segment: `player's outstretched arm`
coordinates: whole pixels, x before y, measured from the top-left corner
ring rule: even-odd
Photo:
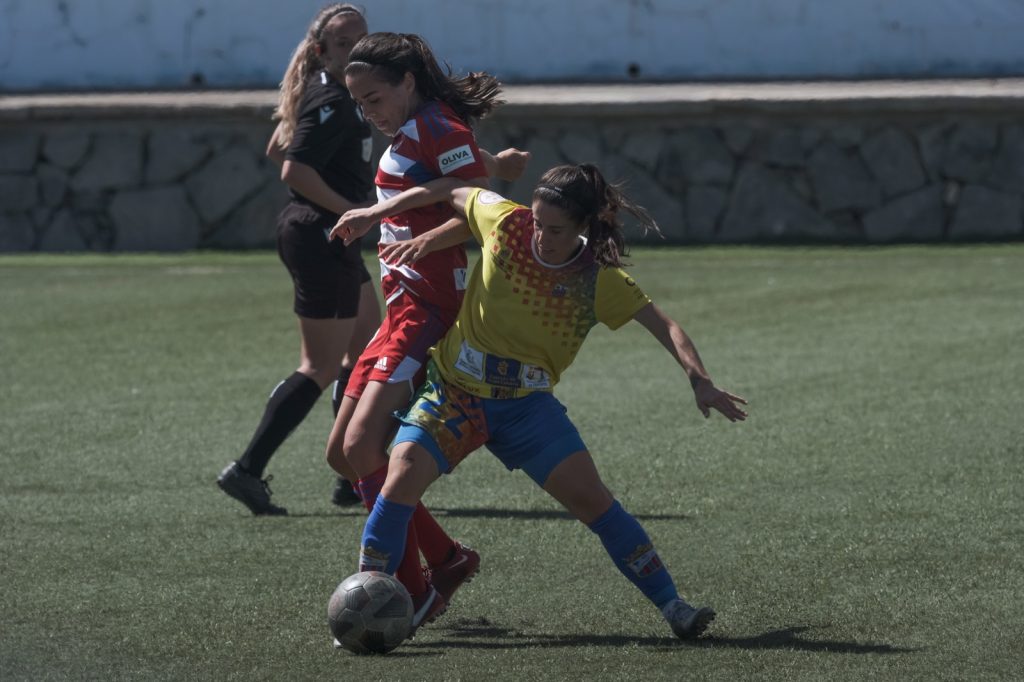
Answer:
[[[485,149],[480,150],[485,167],[490,177],[512,182],[518,179],[524,172],[530,157],[530,153],[513,148],[507,148],[493,155]]]
[[[371,227],[385,217],[395,215],[416,208],[440,202],[451,202],[458,208],[453,199],[453,193],[460,188],[487,187],[488,178],[476,178],[470,181],[457,178],[448,178],[442,177],[404,191],[386,200],[365,208],[354,209],[346,212],[341,216],[329,235],[329,239],[343,239],[346,245],[365,234]]]
[[[650,303],[635,314],[633,318],[645,327],[668,351],[686,372],[693,390],[698,408],[706,418],[710,416],[710,409],[715,409],[732,422],[745,420],[747,413],[739,407],[747,404],[746,399],[715,387],[706,370],[692,341],[680,326],[665,314],[653,303]]]
[[[379,256],[388,264],[396,267],[413,262],[432,252],[461,244],[474,237],[466,217],[466,203],[475,186],[459,185],[450,190],[447,199],[458,214],[441,225],[411,239],[399,242],[394,242],[380,247]]]
[[[379,257],[391,266],[398,267],[416,261],[430,253],[463,244],[473,236],[465,217],[460,215],[452,218],[441,225],[417,237],[407,240],[388,243],[380,247]]]

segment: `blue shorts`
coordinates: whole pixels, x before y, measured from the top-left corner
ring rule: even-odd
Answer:
[[[408,411],[398,416],[402,423],[392,444],[413,442],[423,447],[432,454],[441,473],[449,473],[472,452],[484,444],[510,470],[521,469],[541,487],[555,467],[574,453],[587,449],[575,427],[566,415],[566,408],[549,392],[536,392],[522,398],[504,399],[480,398],[444,382],[437,373],[436,365],[431,361],[427,368],[427,377]]]

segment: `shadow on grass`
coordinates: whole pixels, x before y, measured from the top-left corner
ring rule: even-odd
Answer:
[[[480,508],[448,508],[430,507],[430,511],[437,516],[468,518],[540,520],[545,519],[560,519],[575,520],[567,511],[555,509],[545,510],[520,510],[488,507]],[[649,520],[654,521],[667,520],[674,521],[688,519],[684,514],[650,514],[634,513],[634,517],[639,520]]]
[[[921,649],[898,647],[887,644],[862,643],[820,639],[810,639],[799,636],[812,628],[809,626],[792,626],[749,637],[736,638],[711,635],[690,644],[699,647],[710,648],[723,647],[755,650],[760,649],[789,649],[814,652],[852,654],[872,654],[913,653]]]
[[[295,513],[291,512],[287,515],[273,518],[287,519],[290,518],[321,518],[344,517],[361,517],[365,519],[367,515],[367,511],[361,507],[353,507],[351,508],[341,509],[337,508],[328,511],[310,512],[299,512]]]
[[[565,510],[523,510],[496,508],[439,508],[431,507],[430,511],[436,516],[446,518],[469,518],[525,520],[576,520]],[[316,518],[360,516],[364,518],[367,514],[363,507],[337,508],[327,511],[290,513],[286,516],[277,518]],[[681,514],[641,514],[633,514],[636,519],[643,521],[675,521],[686,520],[688,516]]]
[[[920,650],[883,644],[865,643],[803,638],[801,634],[812,629],[808,626],[793,626],[749,637],[710,636],[693,642],[683,642],[671,637],[641,637],[625,635],[559,635],[527,634],[514,628],[502,627],[483,618],[469,620],[461,619],[449,625],[430,629],[443,631],[443,642],[412,642],[406,646],[413,648],[496,649],[545,648],[588,646],[645,646],[668,651],[682,647],[717,648],[735,648],[749,650],[776,649],[845,654],[886,654],[915,652]]]

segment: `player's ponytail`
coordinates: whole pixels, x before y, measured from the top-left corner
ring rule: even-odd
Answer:
[[[652,231],[661,235],[658,225],[646,210],[626,197],[619,186],[607,182],[597,167],[592,164],[558,166],[547,171],[541,178],[533,193],[534,198],[562,209],[578,224],[583,225],[589,247],[594,252],[596,260],[603,265],[618,267],[623,265],[622,257],[627,253],[622,224],[618,212],[622,209],[634,216],[645,232]]]
[[[291,141],[297,122],[300,103],[304,94],[307,81],[317,69],[321,68],[321,61],[316,49],[318,45],[323,48],[324,30],[330,21],[341,14],[353,13],[363,17],[363,12],[354,5],[346,3],[333,3],[322,8],[314,18],[305,35],[294,51],[280,86],[279,99],[278,104],[273,114],[273,119],[281,122],[281,134],[278,141],[286,147]]]
[[[455,78],[448,63],[443,70],[428,44],[418,35],[381,32],[368,35],[358,42],[350,54],[346,75],[355,75],[371,72],[392,86],[398,84],[407,72],[414,76],[418,94],[425,99],[442,101],[449,105],[464,122],[470,124],[490,113],[504,102],[498,98],[502,90],[496,78],[484,72],[477,72]]]

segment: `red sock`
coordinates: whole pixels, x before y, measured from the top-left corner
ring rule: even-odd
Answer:
[[[386,479],[388,468],[387,463],[364,478],[360,478],[356,483],[357,488],[360,494],[363,503],[368,511],[372,511],[373,507]]]
[[[410,523],[408,527],[404,554],[401,562],[396,571],[396,576],[414,598],[426,592],[427,586],[420,562],[420,556],[415,525]]]
[[[411,526],[415,527],[419,541],[420,549],[429,567],[433,568],[442,564],[450,558],[455,550],[455,542],[446,533],[436,520],[421,502],[417,506],[413,514]]]

